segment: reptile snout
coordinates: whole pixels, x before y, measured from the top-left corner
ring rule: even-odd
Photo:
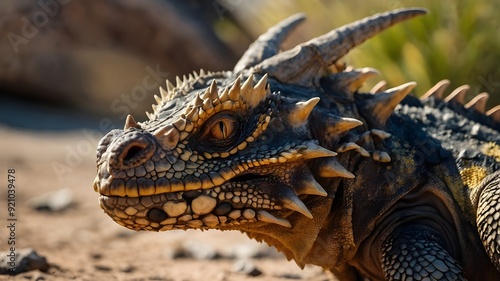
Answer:
[[[156,145],[153,137],[151,134],[138,131],[126,131],[121,135],[116,137],[109,145],[107,149],[108,153],[107,158],[110,167],[116,170],[123,170],[138,167],[150,159],[155,151]]]

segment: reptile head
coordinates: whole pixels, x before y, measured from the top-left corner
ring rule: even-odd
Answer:
[[[202,229],[241,230],[258,239],[263,239],[284,251],[290,247],[285,240],[296,235],[307,236],[308,243],[314,240],[323,223],[334,198],[340,179],[355,177],[336,160],[337,152],[355,149],[365,156],[368,152],[353,142],[339,142],[352,129],[362,124],[355,110],[342,106],[326,92],[325,87],[338,89],[338,93],[358,87],[360,82],[374,73],[370,70],[348,71],[330,68],[353,47],[393,24],[425,12],[419,9],[408,9],[378,15],[340,28],[288,51],[279,53],[279,46],[291,29],[304,18],[299,15],[285,20],[260,37],[244,55],[233,71],[220,73],[206,73],[202,71],[177,80],[176,87],[167,81],[167,90],[162,89],[148,121],[139,123],[128,115],[124,129],[111,131],[99,142],[97,153],[98,174],[93,187],[100,195],[101,208],[119,224],[131,229],[158,231],[195,228]],[[383,121],[400,99],[409,92],[408,86],[383,94],[373,102],[364,99],[359,106],[382,106],[374,120]],[[326,73],[339,75],[322,80]]]
[[[159,230],[198,228],[238,229],[238,225],[252,223],[270,223],[291,228],[290,222],[284,218],[292,212],[297,212],[312,219],[312,215],[299,196],[326,196],[327,192],[315,180],[308,167],[308,160],[325,157],[334,157],[336,153],[324,148],[312,139],[307,127],[307,119],[320,98],[313,98],[305,102],[297,102],[282,98],[278,92],[271,92],[265,74],[254,86],[254,75],[250,75],[243,83],[241,77],[233,79],[220,74],[198,76],[180,83],[177,87],[170,86],[146,123],[136,123],[130,115],[124,129],[111,131],[101,140],[98,150],[98,176],[94,186],[101,195],[101,203],[104,210],[118,223],[134,230]],[[360,125],[359,120],[339,118],[344,124]],[[216,81],[233,81],[230,85],[219,87]]]

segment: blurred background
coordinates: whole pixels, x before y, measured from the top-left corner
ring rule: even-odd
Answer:
[[[144,110],[151,110],[153,96],[166,81],[202,69],[214,71],[231,69],[251,42],[272,25],[296,12],[304,12],[308,18],[284,44],[286,49],[345,24],[383,11],[415,6],[428,8],[429,14],[393,27],[365,43],[349,54],[344,60],[355,67],[374,67],[381,71],[381,76],[368,82],[366,90],[380,80],[386,80],[391,87],[410,81],[417,81],[416,95],[421,95],[441,79],[451,79],[449,91],[463,84],[471,85],[468,99],[483,91],[491,93],[488,108],[500,103],[500,20],[498,16],[500,1],[444,0],[399,1],[277,0],[270,1],[216,0],[212,1],[182,0],[1,0],[0,5],[0,177],[4,177],[8,169],[15,168],[17,177],[17,197],[22,226],[19,234],[23,246],[35,248],[45,253],[50,260],[71,272],[67,257],[78,255],[74,264],[75,272],[93,274],[110,274],[115,269],[106,271],[99,257],[114,254],[117,263],[128,257],[135,237],[142,237],[136,249],[159,250],[158,243],[179,234],[133,234],[117,226],[101,212],[97,204],[97,196],[91,188],[95,173],[95,148],[100,137],[115,127],[122,128],[127,113],[132,113],[138,121],[146,120]],[[2,204],[0,211],[0,220],[7,216]],[[0,194],[0,203],[6,203],[6,196]],[[153,254],[149,252],[143,259],[148,261]],[[94,276],[84,280],[100,280]],[[55,196],[51,192],[63,191]]]

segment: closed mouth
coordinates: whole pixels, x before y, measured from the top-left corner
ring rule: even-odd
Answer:
[[[139,197],[100,196],[101,208],[119,224],[130,229],[137,230],[163,231],[175,229],[182,229],[197,228],[201,229],[216,228],[223,228],[241,224],[261,221],[290,227],[290,223],[284,219],[273,216],[267,211],[278,211],[283,208],[266,193],[262,193],[260,189],[235,179],[235,181],[211,189],[201,190],[183,191]],[[257,181],[266,182],[262,179]]]

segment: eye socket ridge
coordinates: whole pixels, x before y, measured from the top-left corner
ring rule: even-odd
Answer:
[[[204,150],[221,152],[229,150],[234,146],[238,144],[241,140],[245,138],[245,127],[252,123],[244,120],[244,118],[226,112],[224,113],[220,113],[214,116],[207,121],[205,123],[197,140],[197,146],[202,148]]]

